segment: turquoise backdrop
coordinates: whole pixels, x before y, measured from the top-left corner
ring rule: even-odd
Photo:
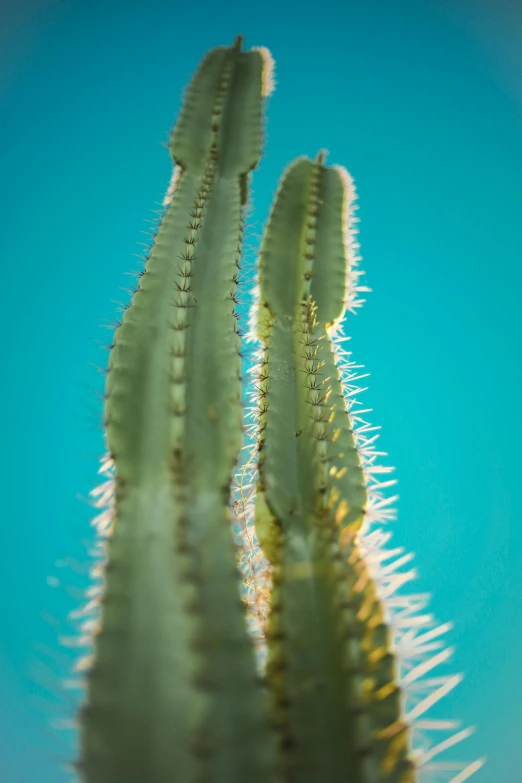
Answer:
[[[372,373],[363,399],[382,428],[381,445],[396,468],[400,498],[393,542],[415,552],[419,591],[432,592],[431,609],[441,621],[455,622],[448,640],[456,649],[451,670],[465,672],[465,679],[435,713],[478,726],[476,734],[451,752],[450,758],[471,759],[487,754],[489,762],[473,779],[477,783],[521,783],[522,684],[520,654],[522,644],[520,440],[522,241],[522,5],[452,0],[321,0],[210,3],[149,0],[4,0],[0,6],[0,202],[3,330],[1,399],[4,412],[0,472],[3,500],[0,527],[0,774],[1,783],[64,783],[61,763],[74,751],[74,732],[53,729],[50,721],[67,715],[78,696],[72,691],[59,702],[55,694],[73,653],[56,643],[56,625],[67,634],[65,619],[85,581],[83,541],[90,540],[93,511],[83,500],[97,481],[97,461],[103,450],[100,397],[107,354],[95,341],[111,342],[110,323],[129,296],[119,288],[133,283],[124,273],[139,268],[138,255],[172,172],[165,143],[180,106],[181,94],[205,51],[244,33],[246,46],[267,45],[276,60],[277,88],[269,103],[265,155],[253,180],[255,216],[250,225],[250,242],[257,243],[283,166],[296,156],[328,148],[328,162],[346,165],[358,187],[362,266],[372,290],[363,309],[347,323],[354,357]],[[68,556],[78,561],[72,570],[55,564]]]

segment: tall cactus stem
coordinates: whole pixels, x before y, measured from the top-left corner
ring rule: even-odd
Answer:
[[[229,783],[250,780],[265,783],[275,776],[275,743],[269,723],[264,690],[259,680],[238,588],[237,559],[228,511],[231,477],[241,449],[242,431],[239,340],[235,310],[237,275],[250,174],[261,156],[263,104],[271,60],[264,49],[242,52],[242,35],[230,46],[209,51],[192,81],[168,145],[177,170],[165,200],[165,211],[137,289],[116,331],[109,361],[105,415],[107,441],[114,467],[114,516],[108,541],[99,629],[95,638],[93,664],[86,674],[87,692],[80,714],[81,756],[77,766],[86,783],[171,783],[173,779],[203,783]]]

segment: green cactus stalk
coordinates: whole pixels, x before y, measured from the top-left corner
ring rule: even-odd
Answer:
[[[273,582],[267,638],[268,644],[267,678],[272,691],[274,717],[280,729],[282,761],[287,781],[335,781],[411,783],[414,766],[408,756],[407,727],[402,721],[394,658],[390,650],[389,635],[372,583],[356,555],[355,540],[363,522],[367,496],[363,472],[345,405],[329,332],[344,314],[348,258],[344,219],[349,192],[347,172],[325,167],[323,152],[315,162],[299,158],[283,175],[262,244],[260,256],[260,304],[257,333],[266,347],[260,373],[259,472],[256,506],[256,528],[259,541],[273,568]]]
[[[376,429],[361,417],[369,411],[356,409],[360,369],[343,346],[342,315],[361,306],[360,292],[370,290],[360,284],[354,229],[355,190],[348,172],[340,167],[325,168],[323,152],[314,162],[302,157],[289,166],[282,177],[260,250],[258,300],[252,309],[249,342],[259,345],[251,354],[251,405],[246,412],[246,430],[249,441],[236,477],[237,528],[242,538],[243,594],[258,652],[258,660],[270,690],[272,715],[279,732],[279,758],[285,781],[300,783],[328,780],[350,783],[433,783],[435,779],[463,783],[484,765],[484,758],[465,764],[433,760],[471,734],[474,728],[460,729],[457,722],[426,717],[426,713],[461,681],[461,675],[429,675],[454,652],[442,640],[452,624],[437,625],[432,615],[423,613],[430,596],[402,593],[402,588],[417,576],[415,571],[402,569],[412,558],[400,548],[387,549],[391,534],[379,527],[396,516],[386,489],[396,482],[387,478],[391,468],[378,464],[383,452],[375,451]],[[451,732],[436,743],[426,732]]]
[[[87,674],[87,699],[80,712],[81,756],[77,766],[85,783],[171,783],[175,780],[223,783],[272,780],[275,751],[239,592],[237,561],[228,509],[231,478],[242,443],[240,348],[235,306],[243,223],[250,174],[261,157],[263,102],[268,92],[270,57],[266,50],[243,51],[240,35],[231,48],[218,47],[206,55],[190,86],[168,146],[178,174],[139,285],[116,333],[110,355],[105,412],[107,441],[114,467],[114,518],[107,549],[100,623],[95,639],[93,663]]]

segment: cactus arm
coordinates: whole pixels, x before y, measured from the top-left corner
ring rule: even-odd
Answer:
[[[266,378],[261,385],[263,401],[266,407],[260,418],[259,494],[273,516],[271,537],[261,534],[271,551],[274,585],[269,623],[267,675],[272,684],[275,714],[281,726],[284,764],[289,781],[297,774],[302,782],[323,779],[338,781],[346,779],[347,769],[351,769],[357,782],[356,716],[347,709],[347,666],[344,630],[342,573],[335,530],[325,502],[327,471],[325,440],[329,412],[317,354],[317,322],[312,307],[308,304],[314,247],[314,233],[318,214],[320,167],[302,159],[288,169],[280,187],[263,242],[260,260],[261,299],[259,333],[265,343]]]
[[[344,313],[347,254],[343,222],[348,178],[324,166],[322,154],[315,162],[299,159],[283,175],[262,244],[260,260],[260,300],[258,332],[266,348],[260,385],[258,514],[260,542],[273,567],[273,589],[269,619],[267,676],[272,690],[274,715],[280,726],[282,756],[287,780],[312,781],[320,779],[358,783],[412,781],[406,727],[400,722],[401,704],[389,634],[373,584],[357,555],[355,536],[362,525],[366,500],[364,476],[342,394],[341,382],[329,333]]]
[[[248,176],[261,154],[261,128],[266,60],[262,50],[243,53],[239,36],[233,47],[210,51],[190,85],[182,112],[170,140],[171,155],[181,170],[136,292],[115,335],[107,382],[106,423],[108,445],[115,465],[115,520],[108,545],[100,628],[95,640],[94,664],[87,675],[87,700],[81,711],[81,758],[78,766],[87,783],[139,782],[164,783],[196,779],[216,783],[271,780],[275,760],[260,686],[238,592],[236,560],[228,515],[230,477],[242,442],[238,341],[234,305],[242,225],[242,208],[246,200]]]

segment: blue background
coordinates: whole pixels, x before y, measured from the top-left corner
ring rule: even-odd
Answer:
[[[269,102],[265,155],[253,181],[256,214],[250,232],[260,234],[282,169],[295,156],[329,149],[328,162],[344,164],[354,176],[359,196],[360,240],[367,285],[373,289],[364,308],[348,321],[354,355],[372,373],[364,400],[382,431],[380,444],[396,467],[400,497],[393,541],[416,553],[420,590],[433,592],[432,609],[439,619],[456,624],[448,640],[457,647],[451,670],[466,672],[464,681],[443,703],[440,713],[479,726],[476,734],[451,752],[451,758],[471,759],[488,754],[488,764],[472,778],[479,783],[521,783],[520,731],[522,727],[521,598],[520,401],[522,108],[522,16],[514,3],[428,0],[422,2],[269,0],[262,5],[228,0],[228,4],[82,0],[4,1],[0,7],[0,212],[2,228],[2,407],[0,571],[0,780],[9,783],[61,783],[60,762],[71,754],[73,734],[53,731],[49,721],[75,706],[55,696],[71,655],[56,642],[56,622],[64,632],[66,612],[75,605],[84,575],[54,565],[68,555],[85,564],[81,541],[90,539],[92,511],[82,499],[97,482],[98,459],[103,449],[100,394],[107,355],[95,341],[110,342],[111,332],[101,326],[118,316],[114,300],[129,301],[119,287],[133,285],[124,273],[139,268],[138,254],[169,182],[172,167],[164,145],[179,110],[182,92],[205,51],[244,33],[246,46],[266,45],[275,57],[278,87]]]

